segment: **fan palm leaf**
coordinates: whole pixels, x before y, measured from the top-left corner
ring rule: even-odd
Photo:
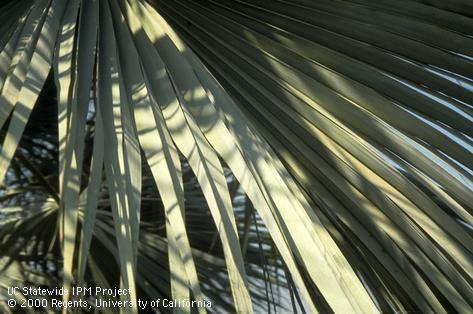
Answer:
[[[166,279],[173,298],[203,300],[213,293],[203,284],[212,274],[199,266],[202,260],[213,260],[213,255],[196,249],[189,227],[185,171],[192,173],[203,197],[197,204],[207,207],[223,252],[217,266],[226,271],[235,312],[251,313],[256,309],[246,253],[253,206],[281,259],[291,293],[308,312],[373,313],[381,311],[470,312],[473,306],[472,176],[473,22],[468,1],[458,0],[444,4],[434,0],[393,2],[345,1],[283,1],[247,0],[235,1],[53,0],[19,1],[3,3],[0,48],[0,126],[4,131],[0,144],[0,179],[9,187],[8,172],[17,170],[19,180],[28,158],[20,160],[25,130],[51,70],[57,90],[57,183],[53,184],[30,164],[29,169],[48,195],[33,201],[2,224],[0,243],[4,247],[5,268],[13,267],[21,252],[50,254],[63,261],[63,287],[84,282],[88,268],[96,282],[106,287],[111,282],[105,261],[115,262],[120,273],[119,285],[132,293],[120,297],[136,306],[122,310],[135,313],[140,289],[153,299],[161,296],[165,285],[153,281]],[[157,189],[164,214],[165,236],[143,228],[144,198],[149,185]],[[43,239],[29,244],[13,243],[13,235],[30,238],[41,222],[56,222],[58,232],[45,233]],[[242,239],[233,199],[239,185],[248,199]],[[227,169],[239,184],[229,190]],[[256,242],[262,243],[255,220]],[[18,199],[19,189],[6,198]],[[13,211],[11,204],[5,203],[5,213]],[[104,261],[100,260],[100,248],[105,248]],[[61,250],[54,249],[57,235]],[[264,280],[271,276],[263,269]]]

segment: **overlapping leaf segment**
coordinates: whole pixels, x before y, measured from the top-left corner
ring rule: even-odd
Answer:
[[[136,0],[39,0],[35,1],[11,1],[2,7],[0,71],[0,126],[7,130],[0,152],[0,176],[3,180],[35,103],[49,73],[52,68],[58,91],[59,179],[61,236],[64,261],[64,286],[68,288],[83,277],[92,234],[97,204],[97,191],[104,173],[109,191],[119,255],[122,287],[131,289],[131,296],[123,296],[124,300],[136,301],[135,281],[140,217],[141,185],[141,159],[147,160],[165,208],[173,297],[185,300],[191,294],[196,301],[203,298],[185,227],[183,213],[183,186],[179,153],[184,156],[198,179],[221,238],[235,307],[239,313],[252,313],[252,306],[230,197],[219,157],[225,162],[238,180],[264,222],[311,313],[316,313],[315,296],[311,288],[314,283],[330,308],[341,313],[371,313],[379,311],[364,286],[286,169],[269,146],[192,51],[188,49],[166,22],[147,2]],[[81,182],[84,160],[84,138],[87,113],[95,110],[95,132],[89,182]],[[81,202],[86,203],[82,232],[78,234],[78,207]],[[458,248],[459,254],[453,257],[466,268],[463,252]],[[73,260],[78,236],[81,247],[78,261]],[[452,265],[451,274],[458,274]],[[78,268],[77,279],[72,275]],[[450,237],[442,241],[450,244]]]

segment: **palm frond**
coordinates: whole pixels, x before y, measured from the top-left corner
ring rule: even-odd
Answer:
[[[473,22],[468,1],[404,1],[400,2],[353,0],[322,1],[208,0],[202,1],[86,0],[9,1],[0,7],[6,23],[0,27],[0,179],[8,189],[2,195],[0,246],[4,277],[17,272],[20,258],[63,262],[53,267],[65,288],[83,282],[131,289],[121,299],[135,304],[139,296],[218,301],[220,310],[248,313],[276,308],[273,287],[282,287],[291,298],[292,311],[356,313],[395,312],[470,312],[473,306],[472,219],[473,192],[472,137]],[[29,129],[51,72],[57,89],[57,111],[44,140],[37,141]],[[28,160],[35,153],[58,161],[50,164]],[[230,288],[232,303],[219,295]],[[251,287],[264,283],[264,290],[253,293]],[[236,207],[235,202],[238,195],[247,200]],[[222,288],[220,292],[210,283],[215,280]],[[264,310],[256,300],[269,302]],[[51,227],[38,233],[41,223]],[[193,218],[205,226],[193,225]]]

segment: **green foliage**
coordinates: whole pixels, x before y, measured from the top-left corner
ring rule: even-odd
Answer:
[[[473,54],[471,5],[467,0],[435,1],[296,0],[292,1],[241,0],[206,1],[156,0],[18,0],[0,5],[0,179],[3,184],[0,194],[0,294],[13,282],[23,285],[124,287],[132,292],[119,298],[123,301],[164,298],[211,300],[214,306],[210,311],[243,313],[289,311],[353,313],[396,312],[471,312],[473,305],[472,219],[473,197]],[[180,308],[175,312],[190,313],[191,308]]]

